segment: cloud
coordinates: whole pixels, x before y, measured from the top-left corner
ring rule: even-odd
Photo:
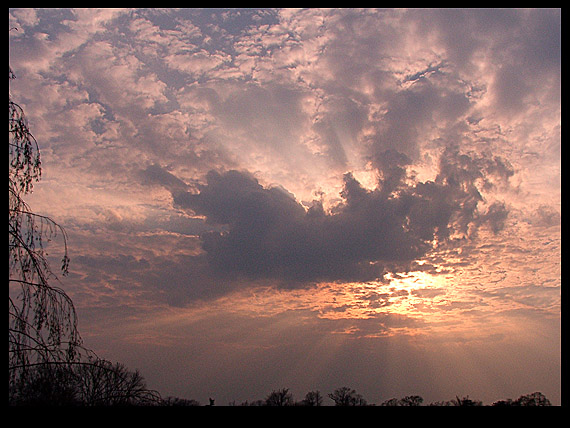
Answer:
[[[10,64],[18,78],[10,84],[10,92],[22,103],[41,148],[44,174],[29,202],[33,209],[60,222],[68,232],[71,263],[65,286],[74,300],[89,346],[142,370],[150,385],[170,394],[204,399],[225,389],[227,399],[215,394],[217,403],[258,398],[298,376],[299,395],[315,388],[330,392],[348,380],[373,403],[414,391],[427,398],[439,389],[439,401],[458,388],[485,401],[517,395],[536,387],[559,400],[561,164],[561,9],[152,9],[121,10],[10,9],[10,27]],[[491,386],[477,368],[501,364]],[[54,260],[58,252],[52,241],[49,251]],[[179,384],[180,372],[193,382]],[[535,371],[537,360],[547,369]]]
[[[28,71],[39,67],[27,87],[45,95],[33,103],[40,134],[49,136],[55,176],[107,189],[112,195],[98,199],[113,206],[119,199],[141,218],[110,218],[108,229],[193,236],[200,234],[203,254],[187,255],[172,284],[205,292],[209,278],[241,276],[247,280],[266,280],[305,284],[318,281],[368,280],[399,269],[419,269],[414,261],[461,237],[476,238],[476,231],[484,226],[497,233],[507,227],[514,205],[509,185],[513,177],[522,182],[527,165],[516,158],[520,152],[538,153],[545,140],[552,160],[559,151],[557,88],[559,81],[559,12],[555,10],[358,10],[354,9],[254,10],[152,10],[112,11],[14,10],[9,16],[24,27],[25,35],[11,33],[11,59]],[[68,212],[78,212],[71,195],[65,204]],[[184,282],[195,263],[196,271],[185,287]],[[543,222],[556,220],[544,210]],[[156,266],[171,266],[161,259]]]
[[[323,281],[366,281],[378,279],[388,272],[406,271],[411,268],[413,261],[425,255],[437,245],[443,245],[456,233],[465,233],[486,221],[496,232],[502,227],[507,211],[504,205],[494,203],[484,215],[478,215],[477,206],[481,199],[473,181],[481,177],[480,169],[468,168],[468,163],[486,164],[482,159],[474,160],[466,156],[459,165],[452,165],[448,158],[438,180],[418,183],[399,188],[397,194],[386,190],[381,184],[374,190],[365,189],[350,173],[345,174],[342,201],[326,213],[318,200],[308,210],[282,187],[264,187],[249,172],[232,170],[223,173],[212,171],[207,174],[205,183],[193,190],[172,192],[174,205],[204,218],[208,224],[222,226],[225,230],[208,232],[201,235],[202,246],[210,271],[228,278],[240,277],[246,280],[269,280],[279,286],[289,287]],[[163,182],[168,186],[172,179],[170,175]]]
[[[140,176],[142,179],[143,184],[160,185],[171,191],[169,192],[177,193],[185,191],[188,187],[186,183],[155,163],[140,172]]]
[[[441,45],[450,61],[463,72],[473,76],[477,75],[486,82],[489,94],[495,103],[493,109],[504,117],[509,118],[526,113],[529,103],[542,102],[559,91],[553,88],[559,85],[561,60],[560,9],[483,9],[467,12],[460,9],[434,9],[426,13],[412,9],[406,17],[416,24],[419,32],[423,37],[433,37],[435,44]],[[540,81],[535,77],[541,75]]]
[[[530,221],[533,224],[540,226],[544,226],[548,227],[553,226],[559,226],[561,223],[561,214],[555,209],[547,205],[542,205],[537,208],[536,213]]]
[[[505,224],[508,214],[508,210],[503,202],[495,202],[490,205],[487,212],[479,217],[479,222],[486,222],[494,233],[498,233],[504,228]]]

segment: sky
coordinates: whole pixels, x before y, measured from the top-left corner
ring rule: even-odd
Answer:
[[[353,388],[371,403],[420,394],[426,403],[466,396],[488,403],[540,391],[555,404],[561,404],[561,15],[560,9],[105,9],[9,9],[9,63],[17,78],[9,84],[11,95],[24,109],[41,150],[43,174],[27,201],[34,211],[51,217],[66,229],[71,263],[62,285],[75,304],[85,345],[102,357],[140,371],[149,386],[164,395],[222,404],[264,399],[271,391],[288,387],[297,401],[314,389],[325,395],[344,385]],[[55,240],[48,249],[56,268],[62,242]]]

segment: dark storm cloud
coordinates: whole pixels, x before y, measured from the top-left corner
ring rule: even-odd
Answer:
[[[343,201],[332,208],[330,212],[325,212],[321,203],[317,201],[307,210],[285,190],[279,187],[264,187],[250,173],[233,170],[223,173],[212,171],[207,175],[205,184],[198,186],[198,193],[186,192],[173,192],[174,204],[205,218],[212,226],[225,226],[225,231],[212,231],[201,235],[202,245],[210,273],[228,278],[269,279],[285,286],[290,286],[321,281],[365,281],[380,278],[385,272],[409,270],[414,260],[423,256],[432,248],[434,240],[443,243],[454,232],[467,233],[468,226],[489,222],[494,230],[499,230],[506,214],[505,206],[494,205],[482,216],[478,214],[477,207],[482,198],[473,183],[485,173],[493,174],[494,162],[481,158],[475,159],[455,153],[447,156],[436,181],[419,182],[413,185],[401,185],[395,194],[391,186],[388,192],[381,182],[375,190],[367,190],[349,173],[345,174],[343,190],[340,194]],[[481,173],[474,165],[486,168]]]
[[[145,170],[141,171],[139,175],[143,184],[153,185],[160,185],[172,192],[176,193],[187,190],[187,184],[163,168],[156,164],[153,164],[148,166]]]

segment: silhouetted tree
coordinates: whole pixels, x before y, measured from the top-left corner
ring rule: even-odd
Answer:
[[[29,368],[26,382],[22,384],[18,395],[11,397],[11,404],[20,405],[80,406],[134,406],[163,404],[158,393],[148,390],[142,377],[138,371],[130,372],[125,366],[98,359],[93,362],[83,362],[71,365],[54,363],[37,365]]]
[[[519,404],[515,404],[515,403],[512,399],[508,399],[506,400],[500,400],[493,403],[492,406],[516,406]]]
[[[44,242],[53,238],[59,233],[63,237],[64,251],[61,268],[62,274],[67,275],[68,261],[65,231],[50,218],[34,213],[22,198],[32,191],[34,182],[39,181],[41,174],[41,164],[39,148],[36,140],[29,130],[28,123],[22,108],[14,102],[9,93],[9,362],[9,385],[10,397],[14,396],[27,380],[29,368],[44,364],[76,361],[78,356],[77,351],[82,344],[77,328],[76,314],[72,301],[62,289],[51,285],[58,280],[51,270],[44,249]],[[9,69],[9,82],[16,77]]]
[[[175,397],[167,397],[167,398],[163,400],[161,404],[164,406],[179,407],[200,406],[200,404],[198,401],[191,399],[186,399]]]
[[[437,402],[432,402],[428,405],[431,406],[451,406],[455,405],[451,402],[453,401],[435,401]]]
[[[246,400],[245,402],[240,405],[243,406],[247,406],[258,407],[265,406],[267,405],[265,400],[255,400],[251,402],[249,402]]]
[[[138,370],[130,371],[124,365],[119,363],[113,364],[104,360],[98,360],[93,363],[83,363],[75,366],[77,388],[80,392],[81,401],[86,405],[111,406],[140,405],[148,405],[163,404],[160,395],[155,391],[149,390],[144,379]]]
[[[415,395],[411,396],[407,396],[401,399],[402,406],[420,406],[423,402],[423,398],[420,396]]]
[[[401,404],[399,399],[395,398],[391,398],[391,399],[386,400],[379,405],[383,406],[400,406]]]
[[[421,406],[423,402],[423,397],[415,395],[413,396],[406,396],[401,399],[394,398],[384,401],[380,406]]]
[[[477,400],[473,400],[469,399],[469,396],[461,398],[460,399],[457,395],[454,400],[451,400],[452,405],[457,406],[482,406],[482,402]]]
[[[521,396],[517,400],[518,405],[523,406],[551,406],[551,402],[540,392],[536,392],[526,395]]]
[[[268,406],[292,406],[294,403],[293,398],[291,393],[290,393],[288,388],[284,388],[276,391],[272,391],[269,395],[265,400],[265,404]]]
[[[341,387],[330,393],[327,395],[335,402],[335,406],[366,406],[367,404],[366,400],[359,394],[357,394],[355,390],[348,387]]]
[[[30,367],[29,367],[26,373],[26,381],[20,384],[15,395],[13,390],[8,398],[11,405],[42,406],[46,405],[53,406],[77,406],[82,404],[75,381],[76,379],[69,367],[56,364],[44,364]]]
[[[114,365],[97,357],[94,353],[84,348],[77,327],[77,319],[73,302],[62,288],[53,285],[60,281],[50,268],[43,244],[60,234],[63,239],[62,275],[67,275],[68,269],[67,240],[65,230],[50,218],[33,212],[24,200],[24,196],[32,192],[33,186],[41,177],[41,163],[38,143],[30,131],[23,109],[13,101],[9,92],[9,404],[94,405],[140,404],[157,403],[160,399],[159,393],[146,389],[143,378],[137,371],[130,372],[120,364]],[[16,77],[9,67],[9,82]]]
[[[520,396],[518,399],[513,401],[512,399],[502,400],[496,402],[491,405],[495,406],[551,406],[551,403],[549,399],[545,397],[541,392],[535,392],[530,394]]]
[[[304,399],[302,400],[300,404],[304,406],[322,406],[323,398],[318,390],[316,391],[311,391],[306,394]]]

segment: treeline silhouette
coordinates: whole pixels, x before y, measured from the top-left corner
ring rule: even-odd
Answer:
[[[107,407],[128,406],[192,407],[202,405],[198,400],[170,396],[163,399],[158,392],[147,389],[143,378],[138,371],[131,372],[119,363],[111,367],[81,364],[71,368],[65,365],[65,369],[58,370],[52,365],[38,367],[28,384],[22,387],[17,394],[10,393],[9,405],[22,406],[103,406]],[[437,401],[426,404],[421,396],[413,395],[389,399],[377,404],[370,403],[354,389],[347,387],[341,387],[328,394],[334,406],[409,406],[551,406],[550,400],[540,392],[523,395],[516,399],[499,400],[487,405],[479,400],[459,396],[447,401]],[[271,407],[294,406],[324,406],[324,396],[319,390],[309,391],[300,401],[296,401],[288,388],[283,388],[278,390],[274,390],[263,399],[240,402],[233,401],[222,406],[260,406]],[[215,406],[215,399],[211,398],[206,406]]]
[[[327,395],[333,402],[335,406],[424,406],[423,397],[416,395],[406,396],[402,398],[392,398],[377,404],[370,403],[360,394],[353,389],[345,386],[337,389]],[[274,390],[263,400],[246,401],[238,404],[234,401],[227,404],[231,406],[323,406],[323,395],[317,390],[308,392],[302,400],[296,401],[288,388]],[[509,399],[494,402],[489,406],[551,406],[550,400],[540,392],[535,392],[530,394],[522,395],[517,400]],[[424,405],[431,406],[486,406],[482,401],[470,399],[469,396],[463,397],[458,396],[448,401],[437,401]],[[194,400],[184,400],[180,402],[173,400],[167,401],[167,405],[189,405],[194,406],[201,404]],[[210,399],[209,405],[214,405],[214,400]]]

